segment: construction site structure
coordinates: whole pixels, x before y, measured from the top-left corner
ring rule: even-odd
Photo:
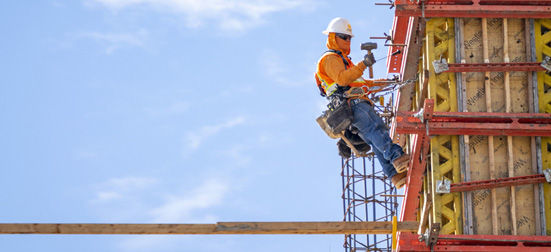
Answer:
[[[343,202],[343,210],[344,214],[343,221],[350,222],[392,222],[398,213],[399,201],[403,195],[399,195],[396,189],[378,166],[379,162],[373,152],[355,154],[348,158],[342,158],[342,182],[343,192],[342,196]],[[384,234],[345,234],[343,246],[345,252],[364,251],[390,251],[392,248],[392,241],[396,239],[395,233],[388,233]],[[392,113],[393,98],[391,95],[387,103],[379,104],[381,103],[374,104],[374,108],[378,113],[386,124],[390,126]]]
[[[394,140],[406,148],[412,157],[399,218],[400,221],[416,221],[420,224],[417,232],[400,232],[397,238],[396,251],[551,251],[551,165],[551,46],[551,0],[397,0],[389,5],[396,10],[391,34],[384,37],[388,50],[387,73],[399,75],[402,80],[415,79],[415,84],[402,87],[397,96],[391,131]],[[400,49],[403,54],[391,55]]]
[[[389,104],[378,108],[390,127],[393,139],[411,155],[406,185],[401,196],[377,167],[373,154],[355,155],[342,161],[343,207],[343,222],[222,222],[214,224],[112,224],[0,223],[0,234],[345,234],[345,251],[551,251],[551,0],[397,0],[376,5],[388,6],[396,12],[391,34],[383,37],[388,48],[387,72],[399,76],[400,80],[413,80],[410,85],[404,85]]]

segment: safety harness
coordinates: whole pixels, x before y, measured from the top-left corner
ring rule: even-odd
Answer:
[[[349,98],[366,97],[370,93],[369,86],[363,85],[364,81],[363,78],[359,78],[350,85],[348,86],[343,86],[339,85],[334,81],[330,83],[321,76],[318,71],[315,76],[315,77],[321,96],[329,98],[333,96],[336,96],[340,98]],[[342,52],[335,50],[331,49],[323,53],[321,58],[323,59],[327,53],[333,53],[339,55],[342,60],[346,71],[350,66],[350,61],[345,58]]]

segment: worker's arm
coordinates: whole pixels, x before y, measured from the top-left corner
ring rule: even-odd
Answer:
[[[356,65],[349,68],[345,69],[342,58],[337,55],[328,55],[324,62],[323,61],[325,71],[330,78],[334,80],[341,86],[347,86],[362,76],[365,69],[366,69],[366,65],[362,61]]]

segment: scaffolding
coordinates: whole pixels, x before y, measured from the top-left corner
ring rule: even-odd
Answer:
[[[376,157],[372,151],[363,156],[357,156],[353,154],[349,159],[342,158],[342,173],[341,171],[343,191],[342,197],[343,201],[343,210],[344,214],[343,221],[350,222],[383,221],[387,222],[392,220],[393,216],[396,216],[398,208],[397,190],[391,183],[380,168]],[[345,252],[364,251],[392,251],[392,234],[350,234],[345,236],[343,247],[345,248]],[[389,125],[389,121],[392,101],[384,106],[376,106],[375,108],[383,118],[383,121]]]

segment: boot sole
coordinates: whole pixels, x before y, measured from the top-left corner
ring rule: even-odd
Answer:
[[[394,185],[397,189],[401,189],[405,184],[406,183],[407,177],[404,178],[395,183]]]
[[[402,173],[408,170],[409,164],[409,160],[408,162],[398,167],[395,167],[395,168],[397,172],[398,173]]]

